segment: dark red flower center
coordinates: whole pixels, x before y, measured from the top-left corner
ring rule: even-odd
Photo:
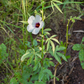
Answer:
[[[37,29],[40,25],[40,23],[36,23],[35,26]]]

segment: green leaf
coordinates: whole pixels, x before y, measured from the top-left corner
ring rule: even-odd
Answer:
[[[64,42],[62,40],[60,43],[60,47],[61,46],[65,47],[66,43],[62,43]]]
[[[54,63],[51,61],[49,61],[50,65],[53,66],[54,66]]]
[[[47,84],[45,82],[41,81],[35,81],[35,84]]]
[[[84,50],[82,50],[84,49],[80,50],[79,55],[79,57],[80,61],[84,61]]]
[[[52,30],[49,28],[48,28],[44,30],[45,32],[50,31]]]
[[[82,69],[84,69],[84,61],[82,62],[81,63]]]
[[[73,50],[77,50],[78,51],[82,49],[81,45],[79,44],[75,44],[72,48]]]
[[[36,55],[34,59],[35,64],[37,64],[39,61],[39,59]]]
[[[42,68],[39,74],[39,81],[41,81],[44,75],[43,70]]]
[[[38,63],[33,67],[33,71],[36,71],[38,67]]]
[[[33,84],[31,81],[27,83],[25,84]]]
[[[54,56],[54,54],[51,48],[51,47],[50,45],[49,53],[53,56]]]
[[[52,72],[48,69],[44,69],[43,72],[49,74],[51,76],[52,76]]]
[[[63,60],[67,61],[67,60],[64,54],[63,54],[59,52],[55,53],[62,57]]]
[[[54,54],[55,59],[61,64],[61,60],[59,56],[56,54]]]
[[[27,58],[33,55],[33,53],[28,52],[24,54],[21,58],[22,63],[26,58]]]
[[[34,64],[33,71],[36,71],[39,67],[40,61],[39,63],[39,59],[36,55],[34,59]]]
[[[30,65],[32,63],[34,56],[33,55],[31,56],[30,57],[27,61],[27,65]]]
[[[70,59],[71,56],[69,55],[65,57],[68,59]]]
[[[21,23],[28,24],[28,22],[26,21],[20,21]]]
[[[82,68],[84,69],[84,50],[82,50],[84,49],[80,50],[79,54],[79,58],[81,63]]]
[[[47,37],[46,35],[50,35],[50,33],[48,32],[44,32],[44,35]]]
[[[56,77],[56,80],[59,81],[59,79],[60,78]]]
[[[37,44],[38,44],[36,40],[34,38],[33,43],[34,44],[32,45],[37,46]]]
[[[31,47],[29,40],[28,43],[26,45],[29,47]]]
[[[41,55],[42,54],[36,53],[34,54],[40,58],[42,58]]]
[[[20,72],[15,72],[15,74],[14,74],[16,78],[20,79],[22,75],[21,74]]]
[[[10,81],[10,84],[19,84],[14,76]]]
[[[54,54],[55,48],[55,46],[53,42],[51,41],[50,41],[52,48]]]
[[[50,38],[50,39],[56,37],[58,35],[52,35]]]
[[[62,5],[62,2],[57,0],[51,0],[58,3],[61,3]]]
[[[63,46],[59,46],[57,45],[55,50],[58,51],[62,51],[66,49],[67,48]]]
[[[38,80],[38,75],[40,74],[33,74],[33,75],[30,80],[30,81],[34,81]]]
[[[63,14],[63,12],[61,10],[57,5],[58,4],[53,3],[56,8]]]
[[[51,39],[49,38],[47,38],[46,43]]]
[[[54,38],[52,38],[52,40],[58,43],[59,44],[60,44],[58,40]]]
[[[84,36],[82,39],[82,42],[84,42]]]
[[[5,44],[2,43],[0,46],[0,64],[8,57],[8,53],[6,52],[7,46],[6,48]]]
[[[50,42],[51,41],[48,41],[47,46],[47,52],[49,50]]]

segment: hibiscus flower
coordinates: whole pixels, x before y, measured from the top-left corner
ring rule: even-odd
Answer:
[[[28,21],[29,25],[27,27],[28,32],[32,32],[32,34],[36,34],[35,35],[39,33],[40,29],[44,26],[44,22],[43,22],[41,17],[38,15],[35,16],[37,17],[31,16],[29,17]]]

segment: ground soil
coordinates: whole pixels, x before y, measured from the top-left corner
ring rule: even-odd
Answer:
[[[80,63],[78,56],[78,52],[72,50],[71,53],[71,57],[74,59],[76,57],[77,57],[76,60],[74,60],[74,65],[73,68],[74,66],[73,70],[68,79],[70,81],[66,84],[84,84],[84,71],[81,66]],[[71,38],[71,40],[70,41],[75,44],[76,43],[81,43],[82,37],[84,37],[84,32],[77,32],[73,32]],[[82,21],[76,21],[76,22],[73,27],[73,31],[76,30],[83,30],[84,31],[84,19],[80,20]],[[83,16],[82,18],[84,18]]]

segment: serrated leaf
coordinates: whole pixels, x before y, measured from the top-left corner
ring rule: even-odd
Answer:
[[[43,70],[42,68],[39,74],[39,81],[41,81],[44,75]]]
[[[64,57],[66,56],[59,52],[55,53],[62,57],[63,60],[67,61],[66,57]]]
[[[73,50],[77,50],[78,51],[82,49],[80,44],[75,44],[72,48]]]
[[[55,48],[55,46],[53,42],[51,41],[50,41],[52,48],[54,54]]]
[[[48,69],[44,69],[43,72],[49,74],[51,76],[52,76],[52,72]]]
[[[54,38],[52,38],[52,40],[58,43],[59,44],[60,44],[58,40]]]

